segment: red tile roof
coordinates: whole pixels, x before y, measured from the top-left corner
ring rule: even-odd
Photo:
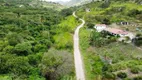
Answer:
[[[128,34],[128,32],[120,29],[112,28],[107,28],[104,30],[115,34],[120,34],[124,35]]]

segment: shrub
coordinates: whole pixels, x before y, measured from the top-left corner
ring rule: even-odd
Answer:
[[[133,78],[133,80],[142,80],[142,76],[138,76],[138,77]]]
[[[126,78],[127,76],[127,74],[123,72],[120,72],[116,75],[120,78]]]
[[[87,23],[88,28],[94,28],[94,24],[91,23]]]
[[[136,9],[132,9],[134,10],[129,11],[128,16],[131,16],[132,17],[142,13],[142,12]]]
[[[104,74],[104,78],[111,79],[115,79],[116,76],[114,76],[116,75],[110,72],[105,72]]]
[[[125,80],[133,80],[129,78],[124,78],[126,79],[122,79]]]
[[[140,36],[139,38],[135,38],[133,39],[133,43],[137,46],[141,46],[142,44],[142,38]]]
[[[138,68],[132,68],[131,71],[133,74],[138,74],[139,72]]]

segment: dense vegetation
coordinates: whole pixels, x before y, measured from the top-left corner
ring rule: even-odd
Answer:
[[[73,10],[68,10],[71,12],[69,13],[64,12],[64,10],[60,11],[58,11],[48,8],[36,7],[30,6],[26,4],[26,2],[25,1],[28,3],[33,0],[28,0],[24,0],[23,5],[27,5],[28,6],[22,7],[17,6],[23,2],[19,3],[18,4],[17,0],[1,0],[0,9],[0,80],[46,80],[44,79],[53,80],[57,80],[74,78],[74,71],[72,51],[72,41],[72,34],[75,28],[75,27],[78,23],[76,19],[72,16],[71,17],[72,11]]]

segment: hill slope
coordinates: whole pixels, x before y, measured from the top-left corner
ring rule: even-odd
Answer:
[[[105,2],[107,1],[103,1],[99,2],[94,2],[81,6],[78,12],[78,16],[83,17],[84,17],[87,22],[90,23],[104,23],[109,24],[123,21],[132,22],[141,23],[142,21],[142,5],[138,4],[137,2],[123,1],[111,1]],[[90,9],[90,12],[87,12],[84,10],[89,9]],[[106,22],[103,21],[106,20]]]
[[[64,6],[58,3],[52,2],[43,1],[37,0],[1,0],[0,2],[0,6],[8,6],[15,7],[13,6],[18,7],[28,7],[41,8],[41,7],[46,8],[51,8],[56,10],[60,10],[66,7],[64,7]]]
[[[142,5],[138,2],[142,0],[118,0],[107,0],[105,1],[91,2],[91,3],[83,5],[78,7],[77,14],[80,17],[84,18],[86,22],[86,28],[82,28],[80,32],[80,44],[83,57],[85,63],[86,75],[87,80],[124,80],[123,78],[121,79],[116,75],[122,74],[121,72],[128,76],[124,79],[133,80],[135,80],[135,77],[142,76],[141,71],[142,73],[142,61],[141,63],[142,57],[141,50],[132,44],[128,44],[121,42],[117,42],[117,40],[116,36],[109,35],[106,33],[99,33],[94,29],[94,25],[97,24],[107,24],[109,28],[110,27],[115,28],[117,24],[120,29],[129,31],[133,33],[142,33],[135,30],[138,27],[142,28]],[[128,25],[123,25],[119,24],[122,22],[127,22],[130,24]],[[136,76],[134,75],[137,74]]]

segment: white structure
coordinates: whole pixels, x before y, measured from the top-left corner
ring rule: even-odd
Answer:
[[[24,5],[19,5],[19,7],[24,7]]]
[[[103,24],[97,24],[93,27],[98,31],[96,32],[100,32],[107,28],[107,25]]]
[[[131,40],[135,38],[136,37],[133,33],[129,32],[126,36],[128,36]]]
[[[86,8],[86,12],[90,12],[90,9],[88,8]]]

